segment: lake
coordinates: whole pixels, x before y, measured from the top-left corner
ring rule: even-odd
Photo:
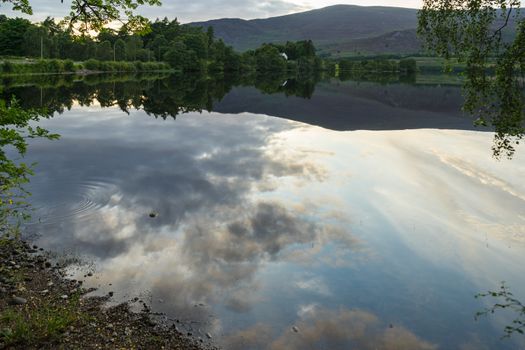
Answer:
[[[518,299],[525,300],[525,154],[519,148],[512,160],[492,157],[493,132],[474,128],[472,119],[461,113],[461,91],[458,85],[429,85],[419,82],[279,79],[250,82],[174,77],[88,78],[61,83],[15,84],[1,93],[17,95],[26,106],[46,106],[53,117],[39,124],[62,137],[59,141],[32,140],[26,159],[38,163],[29,188],[34,211],[26,230],[40,246],[70,258],[69,275],[102,294],[114,291],[114,303],[140,298],[186,332],[228,349],[525,349],[525,338],[519,334],[502,340],[503,328],[513,320],[513,313],[499,313],[475,320],[475,313],[495,303],[492,298],[475,299],[477,293],[497,289],[504,280]]]

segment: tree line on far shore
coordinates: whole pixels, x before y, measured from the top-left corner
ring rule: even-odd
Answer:
[[[77,36],[71,29],[61,26],[51,17],[40,23],[33,23],[23,18],[10,18],[0,14],[0,52],[3,56],[80,61],[91,61],[90,65],[96,68],[97,62],[166,62],[174,69],[186,71],[207,71],[216,72],[250,70],[263,71],[276,71],[297,70],[303,72],[323,69],[323,61],[316,56],[316,49],[311,41],[288,42],[284,45],[264,44],[260,48],[242,53],[237,52],[221,40],[216,38],[212,27],[205,28],[179,24],[177,20],[159,19],[149,24],[150,29],[146,34],[140,35],[122,29],[117,31],[106,27],[95,36]],[[110,65],[102,66],[106,68],[115,68]],[[67,63],[72,68],[71,63]]]
[[[84,70],[106,72],[158,71],[172,69],[182,71],[219,73],[230,72],[259,72],[277,74],[284,72],[292,72],[302,74],[320,71],[327,71],[334,75],[338,67],[342,71],[388,72],[406,74],[414,74],[417,69],[415,60],[391,60],[383,59],[343,60],[339,62],[324,60],[317,56],[315,46],[311,40],[306,40],[281,44],[264,44],[257,49],[239,53],[221,39],[215,37],[213,27],[206,28],[180,24],[177,20],[159,19],[149,23],[149,32],[139,34],[128,31],[124,27],[119,30],[104,28],[95,36],[79,35],[67,27],[59,25],[54,19],[48,18],[40,23],[33,23],[23,18],[10,18],[0,14],[0,54],[5,57],[25,57],[36,61],[21,62],[5,60],[0,66],[0,74],[19,74],[76,72]]]

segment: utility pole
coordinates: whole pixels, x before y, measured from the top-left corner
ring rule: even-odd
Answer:
[[[41,48],[40,52],[41,50],[40,54],[41,52],[40,58],[43,59],[43,36],[41,36]]]

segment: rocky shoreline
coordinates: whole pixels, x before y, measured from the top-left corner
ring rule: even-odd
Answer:
[[[82,281],[70,280],[66,279],[62,266],[53,265],[46,257],[43,250],[24,241],[0,238],[0,349],[188,349],[192,350],[211,349],[200,339],[195,339],[179,331],[175,325],[159,322],[146,306],[140,313],[131,312],[129,302],[112,307],[105,307],[106,302],[111,299],[112,293],[102,297],[91,297],[86,295],[93,290],[82,288]]]

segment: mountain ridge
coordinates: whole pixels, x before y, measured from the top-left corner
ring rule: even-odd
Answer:
[[[323,51],[333,53],[338,51],[333,44],[347,43],[353,40],[374,38],[391,32],[415,29],[417,25],[417,10],[397,7],[344,5],[333,5],[324,8],[286,15],[261,19],[246,20],[238,18],[231,18],[215,19],[210,21],[189,23],[189,25],[205,27],[214,26],[215,35],[238,50],[243,51],[255,48],[266,42],[279,43],[290,41],[311,39]]]
[[[293,14],[274,17],[246,20],[238,18],[229,18],[217,19],[201,22],[187,23],[193,26],[214,27],[215,35],[239,51],[244,51],[257,48],[264,43],[283,43],[287,41],[312,40],[318,49],[321,56],[328,57],[341,57],[367,55],[395,54],[402,55],[418,54],[422,52],[422,45],[416,34],[418,9],[398,7],[345,5],[340,4]],[[506,35],[512,36],[515,29],[515,21],[511,21]],[[502,19],[495,21],[495,26],[501,25]],[[521,16],[525,13],[523,8]]]

